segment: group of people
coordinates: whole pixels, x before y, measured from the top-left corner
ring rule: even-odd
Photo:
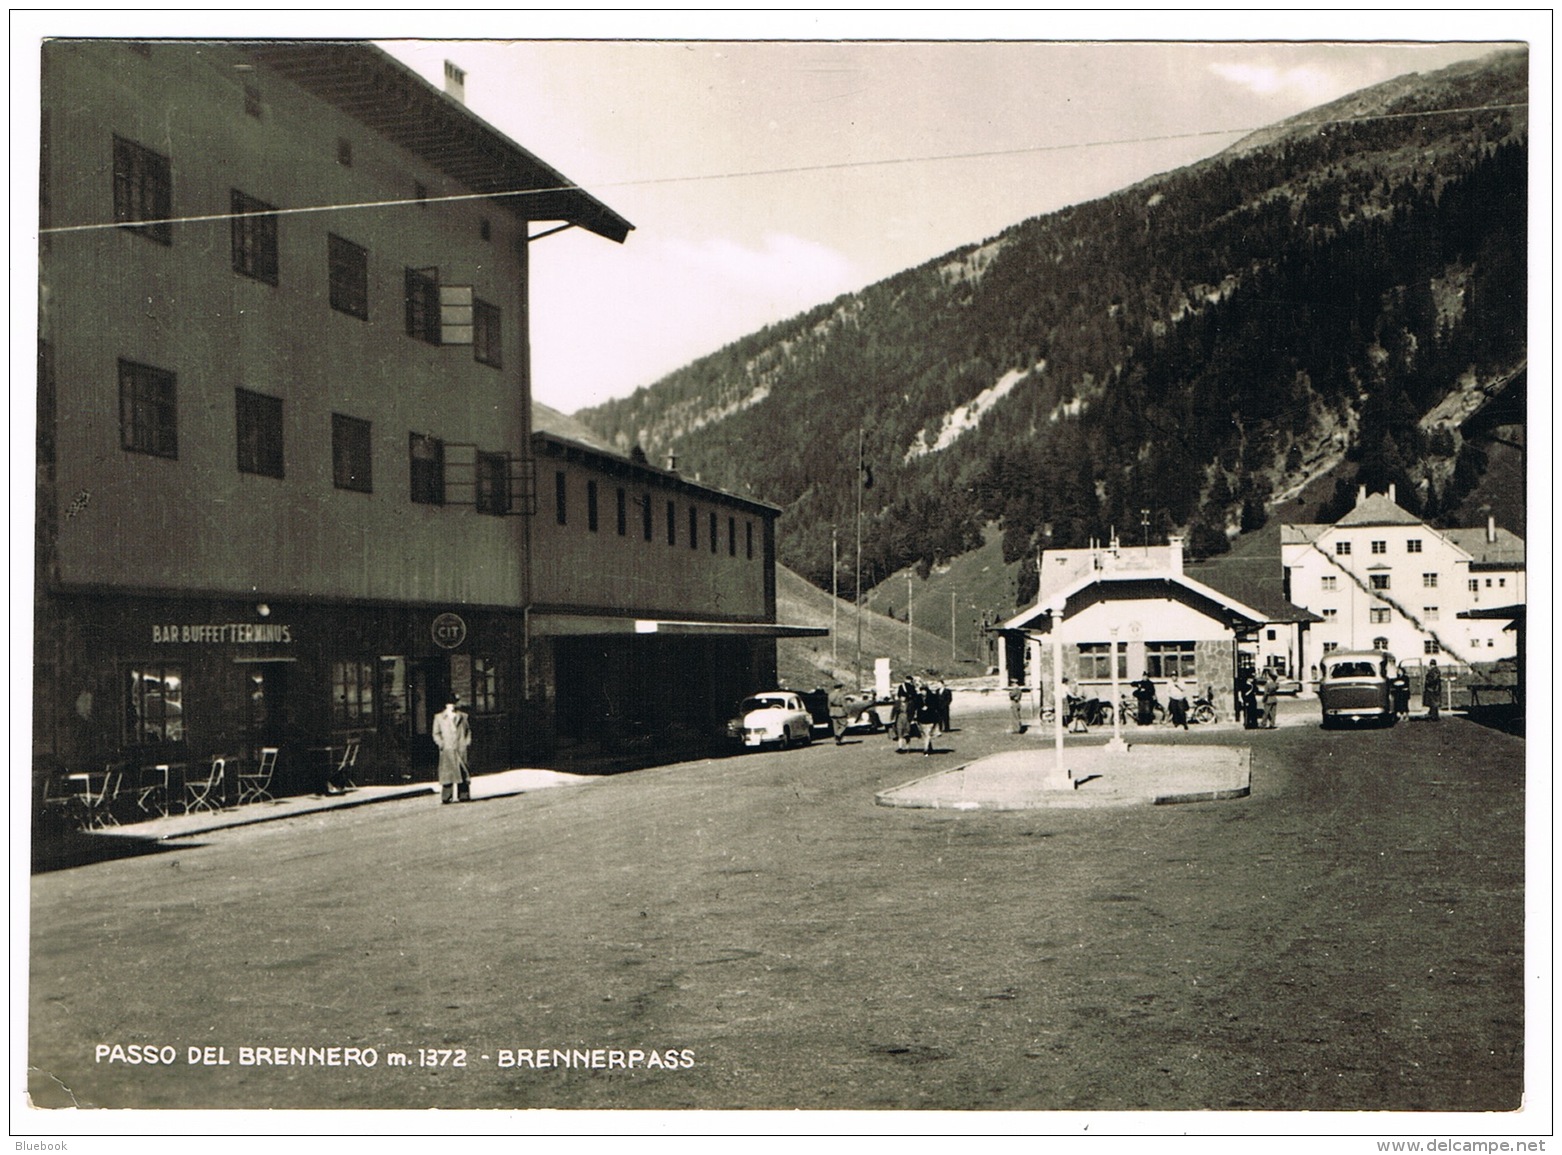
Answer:
[[[1239,676],[1236,691],[1237,710],[1245,728],[1275,729],[1277,725],[1279,683],[1278,676],[1272,667],[1266,667],[1257,674],[1247,669]]]
[[[934,740],[941,733],[949,731],[952,691],[940,681],[920,679],[910,675],[895,687],[890,725],[898,753],[907,752],[913,739],[921,737],[924,756],[930,756],[934,750]]]

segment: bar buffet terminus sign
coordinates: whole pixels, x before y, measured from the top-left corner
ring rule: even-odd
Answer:
[[[186,644],[290,644],[293,640],[290,626],[286,624],[260,623],[213,623],[209,624],[152,624],[152,643],[157,644],[177,643]]]

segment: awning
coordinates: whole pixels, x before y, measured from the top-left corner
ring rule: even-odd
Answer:
[[[721,636],[787,638],[828,636],[829,628],[765,622],[700,621],[552,613],[542,612],[531,615],[530,626],[534,634],[545,636],[627,635]]]

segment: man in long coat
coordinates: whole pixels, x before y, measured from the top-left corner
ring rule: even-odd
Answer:
[[[471,741],[470,725],[466,715],[457,709],[458,702],[453,696],[441,712],[435,716],[432,729],[432,737],[439,750],[438,774],[441,787],[441,802],[470,801],[470,777],[467,760],[467,751]]]

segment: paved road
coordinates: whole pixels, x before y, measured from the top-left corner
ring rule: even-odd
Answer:
[[[208,835],[201,844],[39,875],[32,880],[31,1092],[39,1105],[185,1107],[1511,1110],[1522,1096],[1523,742],[1455,719],[1359,733],[1326,733],[1307,723],[1260,734],[1229,729],[1130,738],[1253,746],[1253,796],[1235,801],[1112,811],[934,812],[875,807],[874,792],[981,754],[1047,743],[1006,734],[1004,713],[966,718],[933,759],[895,754],[884,738],[670,766],[456,808],[417,799]],[[172,1047],[173,1065],[129,1064],[96,1047]],[[347,1047],[374,1054],[373,1067],[347,1064]],[[303,1063],[253,1062],[258,1047]]]

